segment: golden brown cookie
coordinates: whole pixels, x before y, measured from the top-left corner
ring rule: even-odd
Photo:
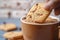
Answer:
[[[43,8],[44,4],[45,3],[38,3],[34,5],[33,6],[28,13],[26,17],[27,22],[28,21],[32,21],[35,22],[42,23],[46,20],[50,13],[50,11],[48,11]]]
[[[16,25],[12,23],[9,23],[5,24],[1,24],[0,26],[0,30],[8,31],[13,30],[17,29],[16,28]]]
[[[19,39],[23,38],[22,32],[8,32],[4,34],[3,37],[9,39]]]
[[[26,21],[31,22],[32,20],[32,16],[33,14],[36,10],[38,6],[37,5],[39,4],[37,4],[33,6],[28,13],[26,17]]]

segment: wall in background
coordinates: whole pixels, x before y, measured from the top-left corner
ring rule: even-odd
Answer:
[[[8,16],[9,12],[11,13],[11,17],[18,18],[27,13],[31,6],[31,3],[34,1],[30,0],[0,0],[0,17],[5,17],[6,18],[10,16]]]
[[[11,17],[15,18],[19,18],[27,13],[31,7],[34,3],[43,2],[45,2],[45,0],[0,0],[0,19],[1,17],[5,18],[3,17],[8,18],[9,16],[8,15],[9,11],[11,13]],[[51,15],[54,16],[55,16],[54,13],[54,11],[52,11]],[[59,16],[56,16],[60,18],[60,14]]]

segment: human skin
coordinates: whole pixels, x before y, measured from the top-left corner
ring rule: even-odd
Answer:
[[[53,9],[54,9],[55,15],[60,15],[60,0],[46,0],[46,3],[44,7],[45,9],[51,11]]]

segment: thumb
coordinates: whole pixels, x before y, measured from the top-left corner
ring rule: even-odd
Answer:
[[[47,10],[51,10],[55,8],[57,4],[57,3],[58,2],[54,1],[51,0],[47,2],[44,6],[45,9]]]

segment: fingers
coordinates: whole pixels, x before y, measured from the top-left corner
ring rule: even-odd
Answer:
[[[51,10],[55,8],[60,5],[60,2],[59,1],[55,2],[57,1],[48,0],[50,1],[47,0],[48,2],[47,1],[44,7],[46,10]]]
[[[60,15],[60,7],[56,8],[54,10],[56,16],[59,15]]]
[[[46,4],[45,4],[44,8],[49,11],[53,9],[54,9],[55,13],[55,15],[60,15],[60,0],[46,0]]]
[[[52,10],[54,6],[55,3],[52,1],[50,1],[48,2],[44,5],[44,8],[47,10]]]
[[[54,9],[55,15],[60,15],[60,2],[58,2],[56,8]]]
[[[49,0],[44,0],[47,2],[49,2]]]

